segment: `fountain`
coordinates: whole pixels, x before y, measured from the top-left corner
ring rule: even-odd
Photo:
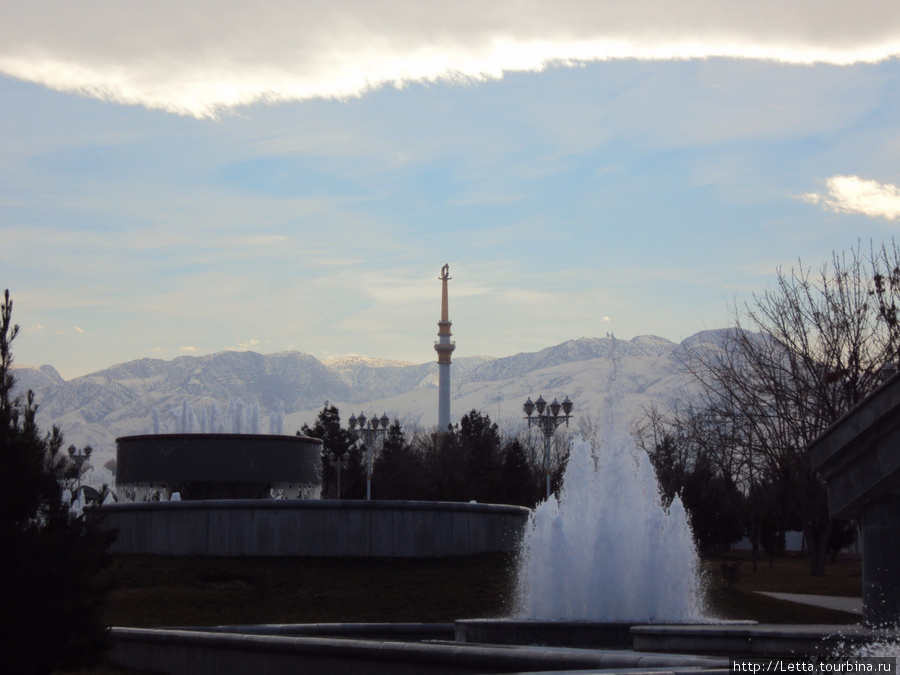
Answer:
[[[589,442],[580,440],[572,448],[559,501],[552,497],[534,510],[524,539],[520,564],[517,616],[524,619],[617,622],[680,622],[701,620],[698,598],[698,558],[685,511],[677,496],[667,510],[661,503],[655,474],[645,453],[637,451],[631,443],[604,444],[598,457]]]
[[[476,620],[457,622],[458,641],[536,643],[566,646],[631,646],[630,628],[636,624],[659,624],[710,623],[703,615],[700,599],[699,560],[686,512],[677,496],[667,508],[662,503],[655,473],[645,452],[637,448],[624,422],[623,400],[615,381],[615,354],[608,397],[599,426],[603,434],[594,444],[579,438],[571,449],[558,501],[554,496],[534,508],[520,549],[517,596],[512,618],[503,620]]]
[[[711,623],[702,613],[697,553],[683,506],[677,497],[667,510],[661,504],[657,483],[649,459],[629,442],[603,447],[598,455],[590,443],[580,439],[572,448],[559,500],[552,497],[532,512],[520,551],[516,605],[512,618],[457,621],[457,641],[468,642],[594,647],[631,647],[631,627],[637,624]]]

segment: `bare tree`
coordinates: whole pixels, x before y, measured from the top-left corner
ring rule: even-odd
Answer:
[[[737,471],[748,488],[761,478],[783,486],[779,492],[802,523],[811,554],[811,574],[823,575],[831,523],[828,513],[824,484],[810,467],[805,447],[878,385],[883,367],[897,356],[898,330],[896,297],[900,294],[899,252],[894,244],[863,256],[858,247],[843,254],[836,254],[816,274],[801,265],[787,272],[778,270],[775,287],[735,310],[734,324],[717,348],[699,344],[684,351],[684,364],[702,385],[701,399],[697,404],[725,438],[715,442],[729,450],[730,471]]]

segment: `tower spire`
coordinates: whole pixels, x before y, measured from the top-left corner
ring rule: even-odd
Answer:
[[[438,433],[448,433],[450,422],[450,373],[451,355],[455,348],[455,343],[450,340],[452,334],[450,328],[452,324],[449,318],[448,283],[450,279],[449,272],[449,264],[444,264],[439,279],[442,283],[441,319],[438,323],[439,329],[438,334],[439,340],[435,342],[434,347],[438,355],[439,375]]]
[[[448,286],[448,282],[451,278],[449,275],[449,265],[446,263],[441,272],[441,276],[439,278],[442,282],[442,294],[441,317],[441,323],[451,324],[449,317]]]

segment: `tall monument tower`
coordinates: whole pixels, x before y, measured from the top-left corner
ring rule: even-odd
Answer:
[[[438,355],[439,375],[438,433],[447,433],[450,425],[450,375],[451,355],[455,348],[455,343],[450,340],[452,334],[450,330],[452,323],[449,319],[448,286],[449,277],[449,264],[445,264],[441,270],[442,294],[441,319],[438,323],[439,329],[438,334],[439,340],[435,342],[434,347]]]

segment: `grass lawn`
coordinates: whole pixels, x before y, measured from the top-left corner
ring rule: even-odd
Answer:
[[[53,675],[144,675],[141,671],[123,668],[111,665],[104,665],[94,668],[86,668],[75,671],[67,671],[64,673],[58,671]]]
[[[821,577],[810,577],[808,557],[790,556],[777,558],[771,567],[767,559],[759,560],[755,574],[749,552],[736,552],[722,558],[706,562],[704,566],[707,589],[707,601],[712,614],[720,618],[753,620],[763,623],[803,623],[838,624],[859,623],[859,615],[796,604],[759,595],[757,591],[861,598],[861,565],[859,556],[843,556],[834,563],[827,565],[825,575]],[[722,562],[730,565],[739,564],[738,580],[732,586],[727,583],[721,571]]]
[[[444,559],[260,558],[215,558],[144,556],[118,556],[108,573],[114,585],[105,615],[110,626],[165,626],[275,623],[368,622],[451,622],[456,619],[506,616],[511,609],[515,577],[515,557],[504,553]],[[763,591],[857,597],[862,592],[859,557],[848,557],[828,566],[824,577],[810,577],[807,558],[782,557],[773,564],[761,560],[754,574],[748,553],[737,553],[704,564],[708,603],[713,613],[721,618],[754,620],[767,623],[855,623],[854,615],[789,603],[759,595],[754,591]],[[729,586],[721,573],[721,563],[740,563],[737,582]]]
[[[514,580],[514,558],[509,554],[490,554],[431,560],[404,559],[300,558],[218,558],[143,556],[118,556],[109,573],[115,585],[105,615],[110,626],[161,626],[269,623],[370,622],[451,622],[458,618],[504,616],[508,611]]]

